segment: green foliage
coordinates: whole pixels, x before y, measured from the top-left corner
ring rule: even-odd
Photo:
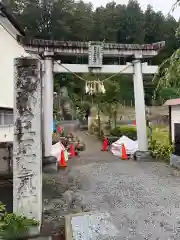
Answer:
[[[105,7],[99,7],[94,10],[92,4],[81,1],[67,0],[56,1],[48,0],[36,1],[38,0],[2,0],[11,10],[15,16],[23,26],[28,34],[48,39],[89,41],[90,40],[129,43],[150,43],[161,40],[168,40],[168,45],[173,49],[175,42],[174,29],[177,29],[177,23],[175,19],[163,16],[162,12],[155,12],[151,6],[149,6],[144,14],[138,2],[134,0],[130,0],[127,5],[117,4],[113,1],[108,3]]]
[[[120,85],[120,80],[122,79],[120,76],[120,79],[113,79],[105,81],[105,85],[106,93],[102,95],[101,101],[104,102],[115,104],[120,101],[120,95],[121,97],[120,90],[121,90]]]
[[[81,101],[83,102],[78,101],[76,103],[75,101],[76,113],[77,118],[81,120],[85,117],[87,109],[92,106],[91,105],[88,101]]]
[[[100,7],[94,10],[92,4],[81,1],[69,0],[44,0],[40,1],[36,0],[3,0],[3,2],[12,12],[24,29],[27,35],[35,37],[54,40],[77,41],[101,41],[125,43],[151,43],[166,40],[166,47],[150,62],[154,64],[160,64],[166,59],[170,57],[179,47],[179,42],[175,35],[178,35],[179,31],[177,31],[179,24],[170,14],[166,17],[160,12],[155,12],[150,5],[144,13],[136,0],[130,0],[127,5],[117,4],[113,1],[108,3],[105,7]],[[78,101],[84,96],[84,81],[82,81],[71,74],[60,74],[55,77],[55,91],[59,92],[59,87],[65,84],[71,94],[72,101]],[[130,103],[133,99],[133,89],[132,78],[128,77],[126,82],[121,85],[123,77],[116,76],[113,80],[116,79],[118,87],[121,86],[121,91],[117,90],[114,99],[125,100]],[[145,86],[145,95],[146,104],[151,104],[152,95],[155,87],[159,86],[157,95],[161,96],[161,87],[156,80],[153,84]],[[71,63],[87,63],[86,57],[69,57],[61,56],[62,62]],[[174,70],[179,64],[177,60],[171,59],[174,64],[168,77],[173,78],[177,83],[179,82],[178,71]],[[115,84],[109,81],[107,89],[108,89],[107,99],[113,99],[112,95]],[[116,62],[123,64],[127,61],[132,61],[129,59],[118,58]],[[152,76],[147,82],[152,84]],[[97,76],[89,76],[87,78],[93,77],[97,80]],[[105,61],[111,61],[111,59]],[[88,100],[86,98],[82,100]],[[145,85],[147,81],[145,80]]]
[[[0,222],[3,217],[6,210],[5,205],[1,203],[3,202],[0,201]]]
[[[156,98],[159,96],[163,97],[162,96],[162,94],[165,93],[165,89],[166,91],[166,95],[171,95],[171,97],[173,96],[178,97],[180,93],[180,49],[178,49],[178,50],[174,52],[172,56],[162,63],[157,74],[155,75],[154,80],[154,81],[157,85],[155,92],[154,98]]]
[[[20,238],[28,235],[29,231],[30,228],[33,227],[40,225],[39,224],[38,222],[32,219],[29,219],[23,216],[19,216],[14,213],[7,214],[5,207],[0,201],[0,238],[2,238],[4,240],[16,240],[20,239]]]
[[[4,213],[6,209],[4,203],[3,205],[1,201],[0,203],[0,214],[3,214]],[[1,219],[1,218],[0,217],[0,219]]]
[[[152,129],[152,134],[150,138],[149,139],[149,149],[151,152],[153,157],[158,160],[162,160],[168,162],[169,164],[170,158],[170,154],[172,153],[173,149],[173,144],[172,146],[169,142],[169,134],[168,130],[169,130],[167,126],[160,126]]]
[[[180,26],[179,22],[176,26],[175,32],[176,40],[176,47],[174,50],[173,54],[169,57],[167,55],[167,58],[161,64],[157,73],[154,77],[153,82],[155,82],[156,86],[155,92],[154,94],[154,98],[157,98],[158,95],[161,96],[161,92],[162,88],[166,88],[168,92],[168,89],[173,89],[174,94],[177,96],[179,96],[180,92],[180,53],[179,42],[180,30]],[[178,6],[179,6],[180,1],[179,0],[173,5],[173,9]]]
[[[80,109],[85,112],[85,110],[86,112],[88,108],[92,106],[91,105],[88,101],[78,102],[80,101],[76,102],[76,107],[82,108]]]
[[[98,110],[98,111],[102,113],[109,118],[108,123],[109,121],[109,127],[111,130],[111,124],[113,121],[114,125],[115,128],[116,124],[116,119],[117,117],[118,103],[122,102],[121,101],[121,94],[120,81],[117,81],[121,79],[122,78],[118,79],[117,78],[111,80],[109,79],[104,83],[106,91],[104,94],[96,94],[96,98],[95,101],[97,102]]]
[[[136,127],[128,125],[122,125],[117,127],[112,130],[111,131],[111,135],[114,136],[120,137],[124,135],[128,137],[133,140],[137,140],[137,134]]]
[[[163,160],[168,162],[169,164],[170,158],[170,154],[172,153],[173,149],[173,145],[171,145],[168,143],[163,142],[159,142],[156,140],[151,140],[153,141],[149,141],[149,149],[152,153],[152,155],[155,159],[159,160]]]

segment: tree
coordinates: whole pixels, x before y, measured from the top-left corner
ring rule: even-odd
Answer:
[[[70,24],[71,28],[71,38],[72,40],[83,41],[88,41],[92,40],[92,36],[93,22],[93,17],[92,4],[88,3],[84,3],[83,1],[80,1],[76,3],[73,11],[71,20]],[[77,30],[78,28],[78,32]]]
[[[92,4],[82,2],[84,1],[66,0],[3,0],[3,1],[24,28],[26,34],[34,37],[47,39],[81,41],[87,41],[91,40],[124,43],[150,43],[165,40],[166,42],[166,47],[155,57],[150,61],[154,64],[160,64],[166,59],[170,57],[179,47],[179,39],[174,36],[180,36],[180,22],[178,22],[171,16],[166,17],[160,12],[155,12],[151,6],[148,6],[144,14],[138,2],[134,0],[130,0],[127,5],[117,4],[113,1],[108,3],[105,7],[100,7],[94,10]],[[133,101],[132,93],[133,89],[132,78],[127,77],[128,81],[123,81],[124,77],[121,77],[121,101],[126,99],[129,103]],[[73,76],[73,78],[66,75],[66,77],[70,82],[68,87],[72,92],[71,94],[78,97],[84,94],[82,90],[83,83]],[[153,93],[153,88],[161,85],[156,81],[152,83],[152,79],[148,79],[148,86],[145,86],[145,94],[146,102],[150,104]],[[159,68],[162,70],[160,75],[165,77],[164,67],[167,68],[172,61],[173,63],[173,69],[175,68],[174,63],[178,61],[172,59],[177,58],[178,52]],[[125,63],[126,59],[120,57],[116,59],[120,63]],[[176,73],[171,69],[171,78]],[[84,63],[87,63],[87,57],[83,58]],[[176,82],[180,78],[176,75]],[[176,5],[180,4],[180,0],[178,0]],[[106,61],[111,61],[111,59],[106,59]],[[68,62],[72,61],[69,57]],[[87,75],[88,80],[91,76]],[[61,78],[65,76],[65,75],[58,77]],[[179,25],[179,31],[177,29]]]
[[[102,41],[106,39],[105,28],[105,11],[103,7],[101,7],[96,9],[93,15],[93,27],[92,34],[93,40]]]
[[[124,20],[124,24],[123,28],[124,32],[123,31],[124,37],[125,37],[124,42],[129,43],[139,43],[139,44],[144,42],[144,37],[145,33],[144,28],[144,17],[143,12],[138,2],[134,0],[130,0],[126,8],[126,15]]]
[[[155,98],[162,93],[162,89],[165,90],[173,91],[173,95],[178,96],[180,93],[180,48],[178,48],[172,55],[172,56],[168,58],[160,65],[158,73],[155,75],[154,80],[157,86],[155,90],[154,97]],[[178,0],[177,3],[178,5],[180,1]],[[176,35],[178,39],[178,34],[176,34]]]
[[[120,101],[121,92],[120,91],[120,85],[118,81],[116,80],[108,80],[104,82],[106,91],[104,94],[100,93],[99,92],[96,96],[96,100],[98,111],[99,113],[99,110],[105,115],[109,117],[109,121],[108,119],[109,125],[110,130],[113,122],[114,127],[116,126],[117,114],[118,109]]]
[[[161,41],[163,37],[162,31],[164,30],[164,26],[165,19],[161,12],[157,12],[157,13],[154,11],[151,5],[148,5],[148,6],[145,12],[144,16],[145,20],[144,24],[145,32],[145,42],[147,43],[151,43]]]

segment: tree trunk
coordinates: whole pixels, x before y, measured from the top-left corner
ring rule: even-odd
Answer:
[[[110,131],[111,129],[111,116],[109,116],[108,122],[109,128]]]
[[[97,104],[97,108],[98,122],[98,134],[100,138],[101,132],[101,125],[100,114],[100,110],[99,103]]]
[[[116,102],[114,111],[113,116],[114,114],[114,120],[113,118],[114,122],[114,128],[116,128],[117,124],[117,112],[118,104]]]

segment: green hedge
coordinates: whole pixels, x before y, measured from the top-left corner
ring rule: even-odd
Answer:
[[[122,125],[120,126],[119,126],[115,128],[112,130],[111,131],[111,135],[114,136],[120,137],[124,135],[128,137],[133,140],[137,140],[137,131],[135,126],[126,125]]]

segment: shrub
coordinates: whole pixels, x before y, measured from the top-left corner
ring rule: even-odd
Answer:
[[[91,134],[95,134],[96,135],[99,131],[99,127],[97,121],[98,120],[93,120],[91,123],[90,128],[90,132]]]
[[[16,240],[21,239],[27,235],[28,235],[30,227],[34,227],[39,225],[39,223],[33,219],[29,219],[23,216],[19,216],[14,213],[7,214],[5,206],[0,201],[0,239],[7,240]]]
[[[122,125],[117,127],[112,130],[111,131],[111,135],[114,136],[120,137],[124,135],[128,137],[133,140],[137,140],[137,134],[136,127],[128,125]]]
[[[149,150],[150,150],[152,154],[152,158],[153,157],[159,160],[164,160],[168,162],[169,164],[170,160],[170,154],[172,153],[173,149],[173,145],[166,143],[161,142],[161,143],[155,140],[153,140],[149,142]]]
[[[81,120],[83,119],[85,115],[88,108],[90,107],[91,109],[91,103],[87,102],[82,102],[84,103],[78,102],[76,102],[76,107],[77,109],[76,110],[77,118]]]

